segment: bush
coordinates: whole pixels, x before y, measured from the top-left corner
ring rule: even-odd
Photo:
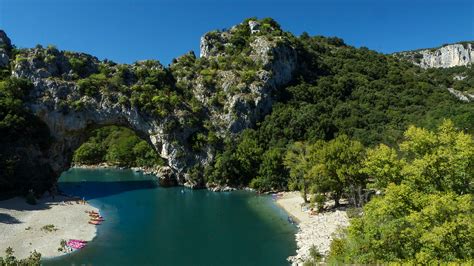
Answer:
[[[24,259],[19,260],[14,256],[14,252],[12,248],[8,247],[5,252],[5,258],[0,257],[0,265],[10,266],[25,265],[40,265],[41,258],[41,254],[35,251],[31,252],[29,257]]]
[[[314,245],[310,247],[309,251],[310,255],[310,259],[304,262],[303,265],[306,266],[318,265],[321,260],[322,260],[323,256]]]
[[[56,231],[59,229],[54,226],[56,225],[50,224],[47,225],[44,225],[41,229],[42,231],[51,232]]]
[[[69,58],[69,62],[74,73],[75,73],[80,76],[84,76],[86,73],[86,67],[87,63],[86,59],[78,57],[71,57],[73,58]]]
[[[324,209],[324,205],[326,201],[326,197],[324,194],[320,193],[317,193],[312,199],[313,201],[317,206],[318,211],[323,211]]]
[[[83,79],[80,79],[77,83],[80,93],[92,97],[96,95],[101,91],[107,88],[108,84],[108,82],[107,77],[103,74],[93,74],[88,77]]]

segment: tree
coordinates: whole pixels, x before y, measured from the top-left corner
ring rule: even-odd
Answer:
[[[283,165],[284,149],[280,148],[271,148],[263,154],[262,158],[262,162],[259,167],[258,174],[256,178],[252,180],[251,185],[254,188],[260,191],[265,191],[284,190],[286,187],[286,170]]]
[[[367,151],[366,157],[362,164],[363,164],[362,172],[368,175],[368,176],[373,182],[372,186],[377,189],[384,189],[389,183],[393,183],[400,184],[402,178],[401,174],[401,170],[403,166],[403,161],[399,160],[397,151],[384,144],[381,144],[376,147],[368,150]]]
[[[310,148],[311,152],[311,159],[310,161],[311,167],[307,174],[307,179],[311,179],[317,192],[322,193],[330,192],[335,202],[335,207],[339,206],[339,201],[344,191],[349,191],[353,204],[359,206],[363,200],[362,191],[365,187],[366,183],[366,178],[365,174],[360,172],[361,166],[365,151],[363,146],[360,142],[351,140],[345,135],[341,135],[328,142],[324,142],[320,141],[316,143]]]
[[[156,151],[144,140],[140,140],[133,148],[133,152],[135,159],[135,164],[138,166],[145,166],[149,167],[153,166],[157,164],[162,164],[161,158],[157,155]]]
[[[400,150],[406,153],[405,157],[407,162],[400,173],[404,176],[404,181],[412,186],[427,192],[438,191],[453,191],[459,194],[473,193],[474,163],[474,142],[472,136],[461,131],[456,131],[453,124],[450,120],[445,120],[434,133],[423,129],[412,126],[404,133],[405,141],[400,144]]]
[[[452,192],[439,192],[428,194],[418,191],[406,184],[397,185],[391,184],[387,187],[385,196],[375,198],[364,207],[364,213],[362,217],[353,219],[349,228],[344,252],[339,251],[339,260],[352,263],[365,263],[410,261],[416,264],[426,264],[445,261],[460,261],[472,259],[474,255],[474,224],[473,205],[474,199],[473,195],[458,195]]]
[[[74,162],[85,164],[96,164],[102,162],[104,159],[105,151],[101,145],[97,143],[93,142],[86,142],[77,149],[74,154],[73,159]]]
[[[474,144],[471,135],[456,130],[451,121],[444,121],[434,132],[411,126],[404,132],[405,139],[399,146],[402,156],[399,160],[396,151],[382,145],[369,151],[362,170],[376,177],[377,187],[389,183],[381,195],[377,196],[364,206],[364,213],[361,217],[353,219],[347,231],[347,236],[336,240],[330,259],[336,262],[356,263],[409,262],[415,264],[426,264],[444,262],[456,262],[471,261],[474,256],[474,197],[472,191],[473,173],[473,154]]]
[[[235,160],[237,161],[238,173],[241,177],[242,183],[247,184],[252,178],[256,177],[256,169],[258,169],[260,164],[263,151],[256,137],[255,131],[251,130],[246,130],[242,132],[241,139],[236,148],[234,155]]]
[[[109,147],[107,151],[106,158],[107,162],[118,165],[132,166],[135,161],[135,157],[133,151],[133,149],[138,142],[139,144],[139,139],[133,135],[128,137],[124,138]]]
[[[287,151],[283,162],[285,166],[289,171],[290,178],[288,181],[288,187],[291,189],[299,189],[305,202],[308,202],[307,192],[308,194],[309,181],[306,175],[310,168],[310,146],[302,142],[296,142],[289,146]]]

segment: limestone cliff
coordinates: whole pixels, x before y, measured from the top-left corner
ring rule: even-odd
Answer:
[[[8,65],[9,61],[9,51],[11,48],[11,41],[3,30],[0,30],[0,67],[5,67]]]
[[[474,63],[474,42],[464,42],[462,43],[449,44],[438,48],[428,49],[424,49],[420,50],[395,53],[395,55],[406,59],[423,68],[446,68],[458,66],[465,66]]]
[[[9,62],[12,76],[29,80],[34,84],[25,101],[25,107],[47,125],[52,136],[52,143],[46,151],[36,152],[35,161],[40,160],[50,168],[56,178],[70,166],[73,151],[88,137],[88,133],[95,128],[108,125],[119,125],[129,127],[152,145],[167,164],[160,172],[163,185],[184,184],[192,187],[203,186],[203,180],[192,179],[188,173],[195,165],[206,166],[214,157],[216,143],[208,141],[197,149],[190,142],[201,132],[215,131],[218,138],[233,137],[244,129],[252,126],[271,110],[274,95],[277,90],[292,80],[297,64],[296,51],[279,29],[267,28],[265,33],[259,32],[259,21],[247,21],[227,31],[207,33],[201,40],[201,59],[197,58],[191,53],[177,59],[167,68],[156,61],[137,62],[130,65],[121,65],[108,61],[101,61],[88,54],[60,51],[54,47],[23,49],[17,51],[14,58],[9,58],[7,50],[1,47],[10,46],[10,41],[4,32],[0,32],[0,57],[0,64],[5,67]],[[130,98],[141,90],[149,90],[150,84],[144,84],[142,76],[150,72],[160,72],[163,80],[146,81],[181,92],[182,103],[175,100],[173,105],[167,107],[167,111],[154,107],[141,106]],[[150,98],[140,100],[158,104],[164,100],[160,95]],[[243,60],[239,66],[232,65],[237,60]],[[91,86],[96,91],[88,92]],[[275,30],[276,34],[266,34]],[[52,175],[49,171],[43,175]]]

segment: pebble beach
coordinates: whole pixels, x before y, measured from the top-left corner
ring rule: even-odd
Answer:
[[[301,207],[304,202],[301,196],[300,192],[284,192],[279,194],[280,196],[276,199],[276,203],[287,212],[289,216],[298,223],[298,231],[295,236],[298,248],[295,255],[288,258],[292,265],[303,265],[304,261],[310,258],[310,249],[313,245],[323,255],[327,255],[334,234],[339,228],[343,228],[349,226],[349,220],[345,211],[341,210],[335,210],[311,215],[309,210],[305,210]]]

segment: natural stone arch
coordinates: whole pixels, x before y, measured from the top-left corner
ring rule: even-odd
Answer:
[[[174,146],[165,130],[167,118],[161,120],[143,115],[135,108],[114,102],[112,98],[107,96],[93,97],[86,97],[86,106],[78,110],[63,106],[62,103],[75,95],[84,100],[84,96],[78,95],[76,83],[60,82],[52,80],[34,79],[34,87],[28,103],[28,108],[42,121],[48,126],[53,140],[46,157],[53,171],[58,175],[70,167],[73,153],[87,138],[92,130],[102,127],[113,125],[126,127],[132,130],[141,138],[148,142],[167,163],[171,162],[173,171],[170,176],[162,176],[164,183],[174,183],[170,178],[177,179],[178,183],[184,184],[181,173],[186,167],[186,160],[178,159],[175,155],[178,150],[184,148]],[[185,139],[193,131],[190,131],[178,137]]]
[[[125,95],[118,91],[101,91],[92,97],[81,92],[77,82],[78,76],[74,73],[71,58],[83,58],[86,63],[79,78],[83,78],[99,72],[99,65],[111,63],[86,54],[60,51],[53,47],[44,48],[39,47],[31,49],[23,49],[11,62],[12,76],[27,79],[33,82],[33,87],[25,101],[26,108],[46,124],[50,131],[53,139],[51,146],[35,158],[42,161],[51,168],[57,177],[70,166],[73,152],[85,139],[91,129],[108,125],[126,126],[148,141],[169,166],[160,177],[164,180],[193,187],[204,185],[191,179],[186,174],[189,169],[196,165],[207,166],[214,158],[216,147],[209,143],[200,151],[193,150],[187,143],[190,137],[200,131],[199,127],[182,123],[182,113],[188,112],[190,108],[183,103],[166,115],[158,117],[129,104],[120,103],[119,99]],[[180,82],[186,82],[191,94],[204,106],[204,110],[199,118],[212,124],[219,136],[226,137],[234,137],[246,128],[252,127],[272,110],[275,92],[290,82],[297,67],[297,52],[280,29],[268,29],[277,31],[275,35],[260,34],[257,26],[258,22],[248,21],[226,31],[219,31],[206,34],[201,40],[201,56],[208,61],[218,62],[222,58],[232,60],[234,55],[227,55],[221,48],[231,44],[231,35],[236,34],[235,27],[248,27],[251,35],[248,40],[248,58],[255,63],[254,78],[249,84],[240,77],[239,69],[218,70],[213,78],[215,85],[226,97],[222,109],[213,108],[211,99],[218,93],[206,84],[204,75],[200,72],[194,73],[192,78],[173,74],[173,86]],[[179,58],[167,69],[157,62],[151,67],[172,72],[173,65],[178,64],[183,57]],[[140,61],[131,65],[119,65],[130,69],[144,67],[150,67]],[[170,129],[170,125],[177,122],[181,126]],[[81,107],[74,106],[75,101],[80,101]],[[187,55],[196,58],[193,53]],[[232,92],[235,87],[238,92]],[[133,85],[133,81],[126,86]]]

